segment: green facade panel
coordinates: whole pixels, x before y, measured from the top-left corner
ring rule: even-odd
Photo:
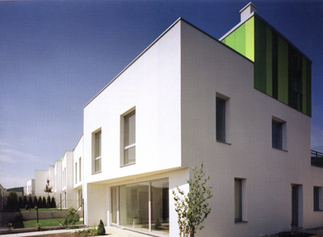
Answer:
[[[254,88],[268,95],[305,114],[311,117],[311,62],[305,57],[276,31],[264,21],[256,15],[243,23],[221,41],[254,62]]]
[[[280,37],[278,37],[278,100],[286,104],[288,104],[288,54],[288,44]]]

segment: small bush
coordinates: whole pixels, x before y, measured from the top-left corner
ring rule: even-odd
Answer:
[[[64,226],[71,225],[75,225],[76,222],[79,221],[79,215],[75,209],[73,208],[72,208],[68,210],[68,212],[65,217],[63,224]]]
[[[35,229],[36,231],[40,231],[41,229],[41,224],[39,223],[37,223]]]
[[[98,226],[97,233],[99,235],[105,235],[106,232],[105,231],[104,225],[101,219],[100,222]]]
[[[97,231],[98,233],[97,228],[90,228],[82,230],[81,230],[74,232],[77,234],[83,236],[81,237],[93,236],[98,235],[97,233]]]
[[[25,205],[25,210],[29,210],[29,206],[27,205]]]
[[[13,222],[13,224],[12,222],[14,228],[24,228],[23,217],[21,213],[20,213],[14,217]]]

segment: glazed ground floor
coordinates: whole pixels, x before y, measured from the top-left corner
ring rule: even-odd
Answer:
[[[212,177],[207,184],[212,186],[213,197],[209,200],[212,210],[205,222],[205,229],[197,231],[196,236],[217,236],[221,237],[232,236],[263,236],[289,230],[293,228],[311,228],[323,226],[323,180],[321,169],[317,169],[311,176],[299,173],[298,176],[282,179],[278,176],[268,176],[264,173],[258,177],[250,172],[243,175],[238,175],[233,172],[213,171],[211,166],[204,166],[204,171]],[[85,213],[85,224],[91,226],[98,225],[101,218],[106,226],[115,226],[157,236],[178,236],[177,214],[175,208],[172,192],[177,186],[183,190],[188,191],[187,181],[191,172],[187,167],[182,169],[103,181],[83,185],[83,189]]]

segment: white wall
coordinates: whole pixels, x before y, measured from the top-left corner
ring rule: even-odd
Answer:
[[[176,25],[141,56],[125,71],[84,108],[84,173],[86,182],[92,182],[131,175],[157,171],[181,166],[180,153],[180,57],[180,44],[179,25]],[[125,112],[134,107],[136,108],[136,164],[124,167],[120,167],[120,123],[121,117]],[[92,176],[91,151],[91,137],[93,132],[101,128],[102,132],[102,172]]]
[[[47,181],[47,180],[49,177],[48,170],[35,170],[35,195],[38,196],[47,196],[47,193],[44,191],[46,187]]]
[[[323,213],[313,212],[313,185],[323,185],[323,172],[310,165],[310,118],[303,114],[258,91],[253,88],[253,63],[243,57],[238,55],[225,46],[193,28],[187,24],[182,23],[182,104],[181,108],[182,116],[182,157],[184,166],[200,166],[201,160],[205,162],[205,172],[211,176],[210,183],[213,187],[214,196],[210,202],[212,206],[212,211],[206,222],[206,229],[197,232],[197,236],[228,236],[248,236],[275,233],[290,229],[291,219],[291,184],[301,184],[303,192],[303,221],[300,225],[306,228],[321,225],[323,219]],[[216,141],[215,115],[216,92],[229,97],[227,110],[229,122],[228,126],[229,144],[220,143]],[[244,212],[247,223],[234,224],[234,178],[241,178],[246,179]],[[272,132],[271,123],[273,115],[287,122],[287,151],[272,149]]]

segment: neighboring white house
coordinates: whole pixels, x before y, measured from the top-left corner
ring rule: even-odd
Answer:
[[[83,135],[78,142],[74,150],[73,151],[73,175],[74,175],[73,179],[74,189],[75,189],[74,193],[76,194],[75,199],[77,204],[72,206],[76,209],[78,209],[82,208],[82,203],[83,198],[82,193],[83,181],[82,177],[83,171],[82,161],[83,163],[83,147],[84,149],[83,142]]]
[[[74,178],[73,171],[73,151],[66,151],[63,157],[62,162],[62,207],[65,208],[69,208],[74,207],[75,209],[77,202],[76,196],[76,192],[74,189],[73,176]]]
[[[35,196],[35,179],[31,179],[27,181],[27,188],[26,195],[30,195]]]
[[[62,202],[63,208],[79,207],[84,198],[84,221],[86,225],[97,225],[101,218],[107,226],[117,226],[157,236],[178,236],[177,214],[175,210],[172,191],[179,187],[185,191],[190,191],[186,180],[192,177],[191,167],[199,166],[204,161],[204,171],[211,177],[208,184],[212,186],[213,197],[209,200],[212,210],[205,222],[205,228],[197,232],[196,236],[259,236],[277,233],[294,228],[309,228],[323,226],[323,169],[311,164],[310,133],[311,99],[311,61],[282,35],[255,13],[256,7],[250,3],[240,11],[242,21],[219,40],[212,37],[181,18],[173,24],[132,62],[84,107],[84,126],[83,135],[73,151],[67,151],[61,161],[56,162],[54,170],[54,189],[57,203]]]

